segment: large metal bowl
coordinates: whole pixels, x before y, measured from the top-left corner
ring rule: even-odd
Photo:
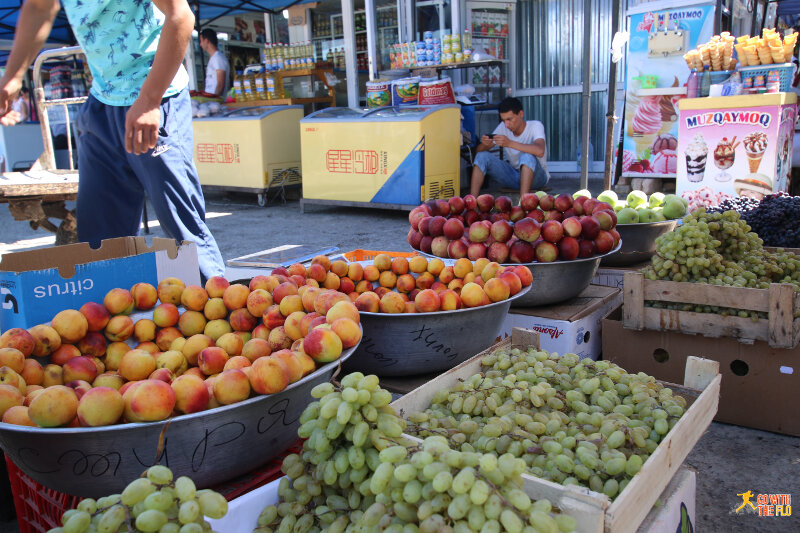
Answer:
[[[198,413],[173,417],[170,422],[136,423],[93,428],[34,428],[0,423],[0,447],[24,473],[45,487],[81,497],[96,497],[120,492],[149,466],[159,463],[171,468],[175,476],[188,475],[200,487],[212,486],[253,470],[277,456],[297,440],[298,419],[310,401],[310,390],[316,385],[330,380],[340,361],[345,361],[354,354],[357,346],[344,352],[338,361],[327,364],[279,393],[255,397],[242,402]],[[167,423],[163,452],[156,458],[160,432]]]
[[[443,371],[451,368],[480,352],[494,343],[512,303],[528,293],[531,287],[527,287],[509,299],[480,307],[432,313],[389,314],[360,312],[361,322],[364,333],[361,344],[345,366],[347,372],[359,371],[384,376],[408,376]]]
[[[673,231],[677,225],[678,219],[656,222],[628,224],[618,224],[615,228],[621,236],[622,246],[619,252],[604,257],[601,261],[601,266],[626,266],[640,263],[649,259],[655,254],[656,248],[655,239],[663,234]]]

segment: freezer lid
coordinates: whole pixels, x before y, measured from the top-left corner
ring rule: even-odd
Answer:
[[[229,111],[223,115],[223,118],[235,118],[239,119],[248,118],[263,118],[274,113],[291,109],[303,109],[303,105],[285,105],[281,106],[256,106],[239,108]]]
[[[356,120],[362,117],[365,112],[364,110],[345,107],[331,107],[310,114],[300,121],[302,122],[322,121],[326,122],[349,121]]]
[[[371,110],[364,115],[362,120],[371,121],[390,121],[394,122],[403,121],[417,121],[429,116],[438,111],[445,109],[460,109],[460,106],[453,104],[447,104],[443,105],[421,106],[406,106],[384,107]]]

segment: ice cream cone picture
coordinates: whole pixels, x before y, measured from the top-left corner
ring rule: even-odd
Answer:
[[[687,177],[690,182],[701,182],[703,179],[707,160],[708,148],[705,139],[701,134],[697,134],[688,145],[685,151],[686,166],[687,172]]]
[[[640,157],[646,157],[656,135],[661,128],[662,124],[662,115],[659,101],[659,97],[651,96],[643,97],[636,109],[631,123],[632,137],[636,143],[637,153]]]
[[[752,132],[746,136],[743,140],[748,161],[749,169],[751,173],[757,173],[759,167],[768,144],[766,134],[762,132]]]

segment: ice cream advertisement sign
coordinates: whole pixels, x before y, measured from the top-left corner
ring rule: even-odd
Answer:
[[[646,9],[647,3],[630,9],[628,26],[630,33],[626,63],[626,92],[623,148],[620,153],[623,177],[635,177],[670,178],[675,176],[678,168],[677,139],[679,124],[678,102],[685,94],[685,85],[690,71],[682,57],[685,51],[710,38],[713,32],[714,6],[685,2],[673,2],[671,8],[657,11]]]
[[[791,165],[791,138],[796,108],[796,95],[780,93],[776,94],[682,100],[679,105],[681,118],[678,135],[676,187],[678,194],[708,191],[717,202],[729,196],[749,196],[760,198],[767,194],[788,188],[788,176]]]

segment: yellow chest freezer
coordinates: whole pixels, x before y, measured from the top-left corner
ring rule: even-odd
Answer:
[[[263,206],[265,193],[271,188],[301,183],[300,122],[304,113],[302,105],[286,106],[265,106],[242,108],[231,111],[222,116],[197,119],[193,120],[194,146],[194,160],[197,167],[201,185],[236,191],[255,192],[259,194],[259,203]]]
[[[348,108],[330,108],[313,113],[301,121],[302,164],[303,170],[303,203],[314,203],[403,208],[417,205],[423,200],[435,198],[448,198],[459,193],[460,105],[441,105],[413,107],[388,107],[365,111]]]

